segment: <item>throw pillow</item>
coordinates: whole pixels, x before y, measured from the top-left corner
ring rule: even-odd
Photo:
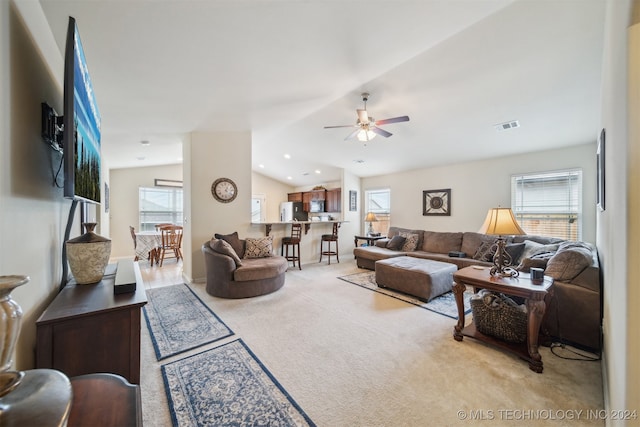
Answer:
[[[549,259],[545,273],[557,280],[571,280],[579,274],[592,263],[592,253],[588,248],[580,247],[572,247],[569,249],[559,249],[555,255]]]
[[[237,267],[242,265],[242,262],[233,248],[227,241],[220,239],[215,238],[211,240],[210,245],[211,249],[218,253],[231,257],[234,261]]]
[[[228,235],[222,235],[217,233],[214,235],[216,239],[220,239],[224,240],[232,246],[238,257],[242,258],[244,255],[244,246],[243,242],[239,239],[237,231]]]
[[[525,243],[515,243],[511,244],[507,244],[505,248],[506,252],[511,256],[513,265],[517,265],[518,262],[525,247]]]
[[[387,244],[387,248],[391,250],[397,251],[401,250],[406,240],[406,238],[399,235],[395,235]]]
[[[480,244],[480,245],[473,256],[473,259],[481,261],[489,262],[493,262],[493,257],[496,251],[497,247],[496,242],[484,242]]]
[[[268,257],[272,256],[273,246],[273,240],[272,235],[268,237],[260,238],[246,238],[246,247],[244,255],[244,258],[250,259],[251,258],[259,258]]]
[[[403,232],[399,232],[399,236],[404,237],[405,239],[404,243],[401,249],[402,251],[406,252],[415,251],[417,248],[419,238],[418,234]]]

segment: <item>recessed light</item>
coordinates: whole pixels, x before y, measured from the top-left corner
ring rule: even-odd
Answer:
[[[146,140],[142,140],[141,142],[140,140],[140,144],[144,146],[148,146],[150,145],[150,141]]]
[[[286,159],[290,159],[292,157],[288,154],[284,154],[284,158]]]
[[[265,169],[263,168],[265,168],[264,164],[259,164],[259,168]]]
[[[303,176],[307,176],[310,174],[307,172],[302,173]]]
[[[321,171],[319,170],[315,170],[316,175],[317,174],[321,174]]]
[[[142,161],[146,159],[146,157],[142,156],[138,156],[140,157],[136,157],[137,160]]]
[[[288,180],[292,180],[292,177],[290,176],[287,177]]]

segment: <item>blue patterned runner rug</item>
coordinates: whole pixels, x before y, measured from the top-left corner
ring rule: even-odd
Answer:
[[[403,293],[394,291],[390,289],[378,287],[375,278],[375,271],[368,271],[344,276],[338,278],[348,283],[354,284],[362,287],[406,302],[453,319],[458,319],[458,312],[455,297],[452,291],[446,293],[427,302]],[[471,311],[469,300],[473,293],[467,290],[464,294],[464,301],[465,315]]]
[[[313,422],[256,357],[240,338],[230,342],[200,353],[161,366],[172,419],[174,426],[316,426]]]
[[[146,291],[148,303],[143,309],[155,351],[158,361],[186,351],[221,339],[234,334],[197,296],[186,284],[175,285],[150,289]]]

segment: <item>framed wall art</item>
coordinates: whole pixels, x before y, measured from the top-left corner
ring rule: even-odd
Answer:
[[[349,190],[349,211],[357,211],[357,191],[353,190]]]
[[[439,215],[440,216],[451,216],[451,189],[441,189],[439,190],[429,190],[423,191],[423,216]]]
[[[605,209],[605,129],[603,128],[600,133],[598,140],[597,151],[597,195],[596,199],[598,208],[602,211],[606,210]]]

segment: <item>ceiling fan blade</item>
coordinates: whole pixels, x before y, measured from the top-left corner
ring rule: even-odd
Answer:
[[[349,134],[345,139],[345,141],[353,138],[355,138],[359,131],[360,133],[360,129],[356,129],[356,130]]]
[[[360,127],[357,125],[339,125],[337,126],[327,126],[323,127],[326,129],[333,128],[337,128],[354,127]]]
[[[375,122],[375,125],[381,125],[394,123],[401,122],[409,121],[409,117],[407,116],[402,116],[398,117],[379,120]]]
[[[392,135],[392,133],[386,131],[380,128],[376,127],[371,127],[370,130],[377,134],[382,136],[384,137],[388,137]]]
[[[357,112],[360,123],[365,124],[369,123],[369,119],[367,111],[363,109],[357,109]]]

